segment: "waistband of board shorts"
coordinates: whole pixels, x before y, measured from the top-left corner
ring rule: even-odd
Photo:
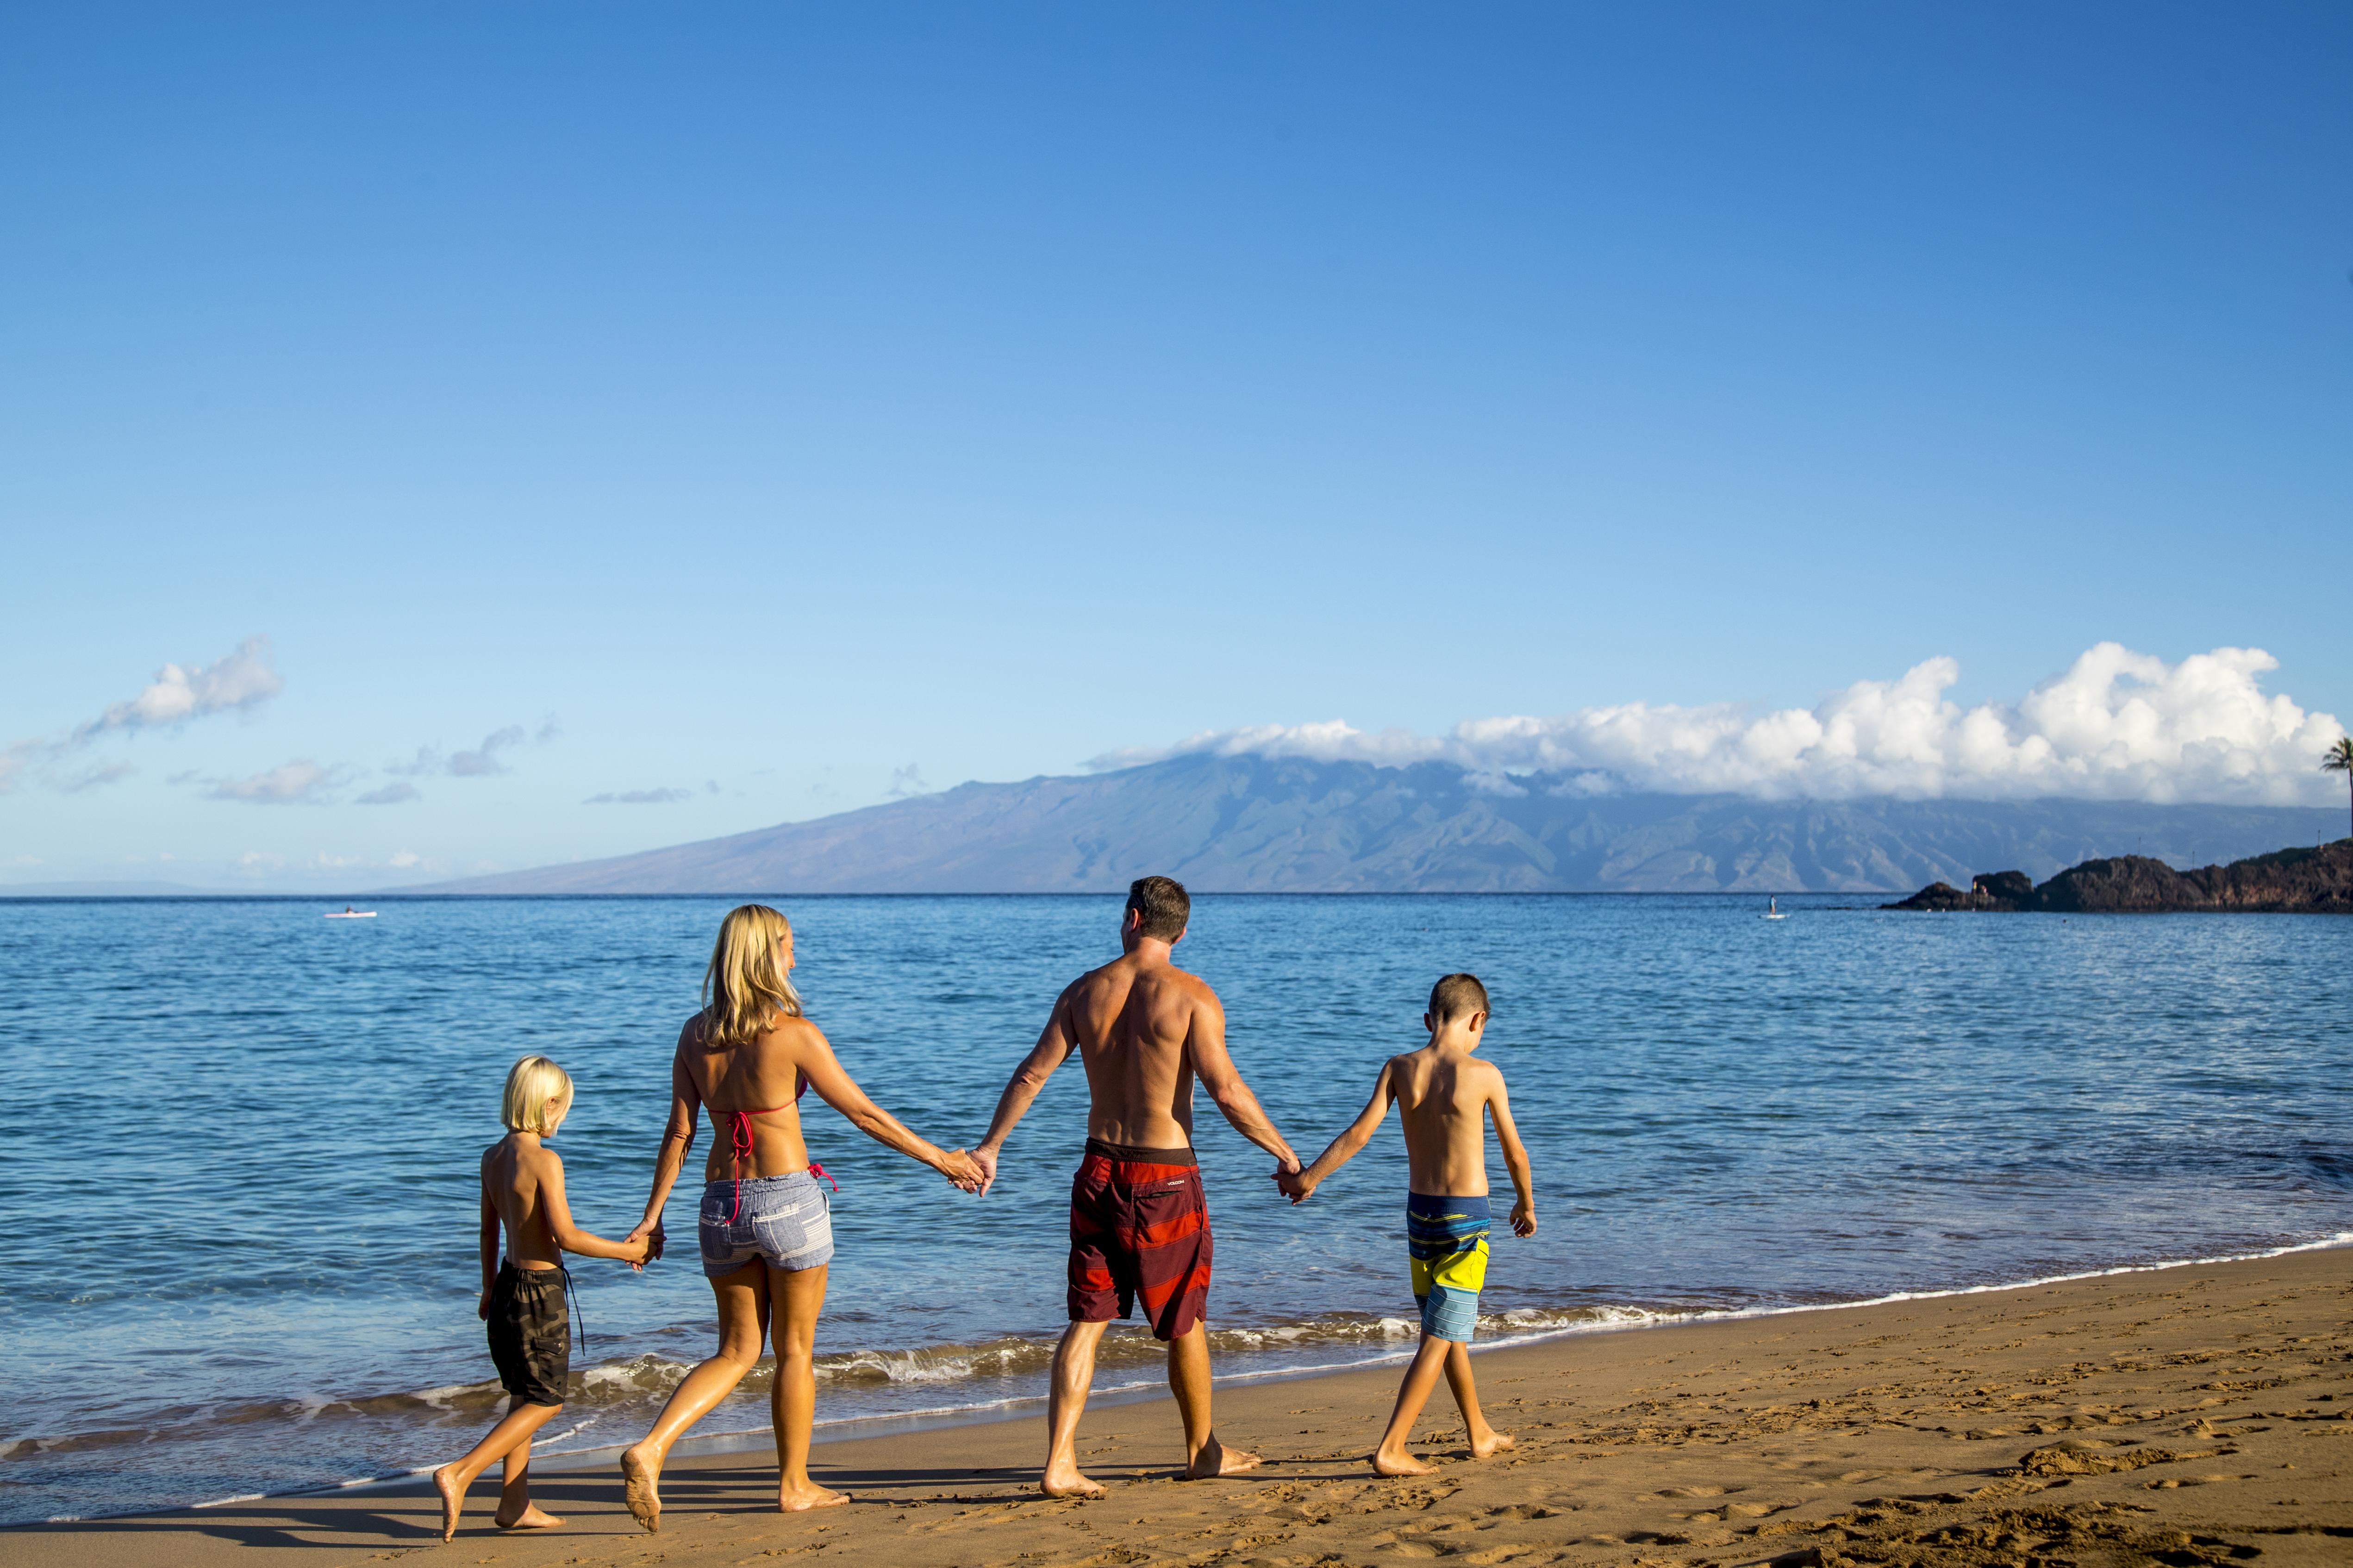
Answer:
[[[1086,1155],[1121,1163],[1197,1167],[1198,1159],[1191,1147],[1160,1149],[1114,1144],[1090,1137],[1085,1143]]]

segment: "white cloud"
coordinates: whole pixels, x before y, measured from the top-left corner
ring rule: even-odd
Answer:
[[[1398,765],[1440,760],[1467,767],[1491,789],[1514,790],[1511,775],[1544,771],[1572,775],[1561,788],[1593,792],[1736,793],[1763,797],[2067,798],[2300,804],[2332,798],[2316,767],[2321,751],[2346,732],[2337,718],[2262,692],[2259,679],[2278,662],[2262,649],[2221,647],[2173,664],[2104,642],[2017,701],[1962,709],[1943,695],[1959,678],[1955,659],[1933,658],[1892,681],[1861,680],[1812,707],[1754,715],[1731,703],[1692,707],[1637,703],[1586,709],[1548,718],[1508,717],[1466,721],[1442,738],[1394,730],[1372,735],[1338,721],[1206,732],[1165,751],[1127,750],[1094,759],[1092,768],[1127,767],[1182,753],[1292,755]]]
[[[64,758],[102,734],[174,725],[211,714],[248,709],[280,693],[285,684],[274,668],[269,638],[255,635],[210,666],[164,665],[151,684],[131,700],[111,703],[98,718],[79,725],[58,741],[26,740],[0,751],[0,795],[14,792],[30,769],[47,784],[64,793],[79,793],[111,783],[136,771],[127,763],[93,766],[70,774],[59,772]]]
[[[663,787],[649,789],[604,793],[587,798],[583,804],[669,804],[691,798],[692,792],[684,789]]]
[[[66,779],[58,782],[56,787],[64,793],[81,793],[111,784],[139,771],[132,763],[119,762],[90,766]]]
[[[40,750],[40,743],[35,740],[15,743],[0,753],[0,795],[13,793],[29,763]]]
[[[522,725],[510,725],[487,734],[478,747],[445,755],[437,745],[419,745],[412,761],[387,763],[384,771],[394,775],[413,777],[443,773],[460,777],[495,776],[512,771],[502,754],[525,743],[526,732]],[[560,737],[561,731],[551,715],[530,739],[531,745],[544,745]]]
[[[423,863],[423,858],[414,852],[403,850],[395,853],[389,858],[389,864],[393,868],[406,869],[417,867]]]
[[[284,680],[274,669],[269,638],[258,636],[247,638],[236,650],[209,666],[164,665],[149,686],[130,700],[111,704],[99,718],[75,729],[67,744],[79,744],[105,732],[168,725],[214,713],[248,709],[281,692]]]
[[[933,789],[922,776],[919,764],[912,762],[904,767],[892,769],[891,785],[886,793],[891,797],[901,798],[930,793]]]
[[[340,781],[337,773],[309,761],[298,759],[243,780],[217,780],[206,793],[208,798],[262,804],[319,803]]]
[[[413,785],[404,781],[397,781],[357,796],[355,803],[363,805],[400,804],[422,799],[421,793]]]
[[[521,743],[526,733],[521,725],[505,727],[486,736],[478,749],[452,753],[448,761],[448,773],[457,776],[487,776],[504,773],[509,770],[500,759],[501,752]]]

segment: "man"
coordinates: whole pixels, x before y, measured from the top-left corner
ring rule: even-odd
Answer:
[[[1068,1302],[1071,1323],[1055,1353],[1050,1405],[1050,1448],[1040,1487],[1050,1497],[1103,1492],[1076,1465],[1075,1442],[1102,1334],[1140,1296],[1155,1338],[1168,1343],[1169,1380],[1185,1426],[1188,1479],[1234,1474],[1260,1464],[1259,1457],[1224,1448],[1212,1432],[1210,1366],[1203,1321],[1211,1268],[1211,1236],[1192,1141],[1193,1084],[1197,1078],[1233,1128],[1296,1173],[1301,1163],[1262,1111],[1227,1055],[1222,1006],[1207,983],[1172,965],[1171,949],[1187,932],[1190,901],[1181,884],[1156,875],[1134,881],[1123,916],[1122,957],[1079,978],[1060,994],[1036,1046],[1008,1083],[987,1136],[972,1153],[991,1184],[1005,1139],[1074,1046],[1082,1055],[1091,1093],[1087,1152],[1072,1187]]]

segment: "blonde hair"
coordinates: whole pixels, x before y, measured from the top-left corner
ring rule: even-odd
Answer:
[[[564,1068],[545,1056],[534,1055],[517,1059],[507,1076],[502,1100],[502,1121],[510,1131],[551,1136],[567,1110],[574,1092],[573,1081]],[[563,1101],[551,1119],[547,1108],[551,1099]]]
[[[777,1016],[801,1017],[802,1003],[776,953],[778,943],[790,937],[790,923],[781,912],[765,905],[747,904],[732,910],[723,921],[702,985],[705,1043],[722,1046],[744,1045],[775,1026]]]

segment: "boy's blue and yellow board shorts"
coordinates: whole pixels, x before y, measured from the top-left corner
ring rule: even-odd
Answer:
[[[1472,1340],[1489,1256],[1490,1206],[1486,1196],[1445,1196],[1409,1194],[1408,1229],[1413,1289],[1420,1310],[1423,1334],[1461,1343]]]

